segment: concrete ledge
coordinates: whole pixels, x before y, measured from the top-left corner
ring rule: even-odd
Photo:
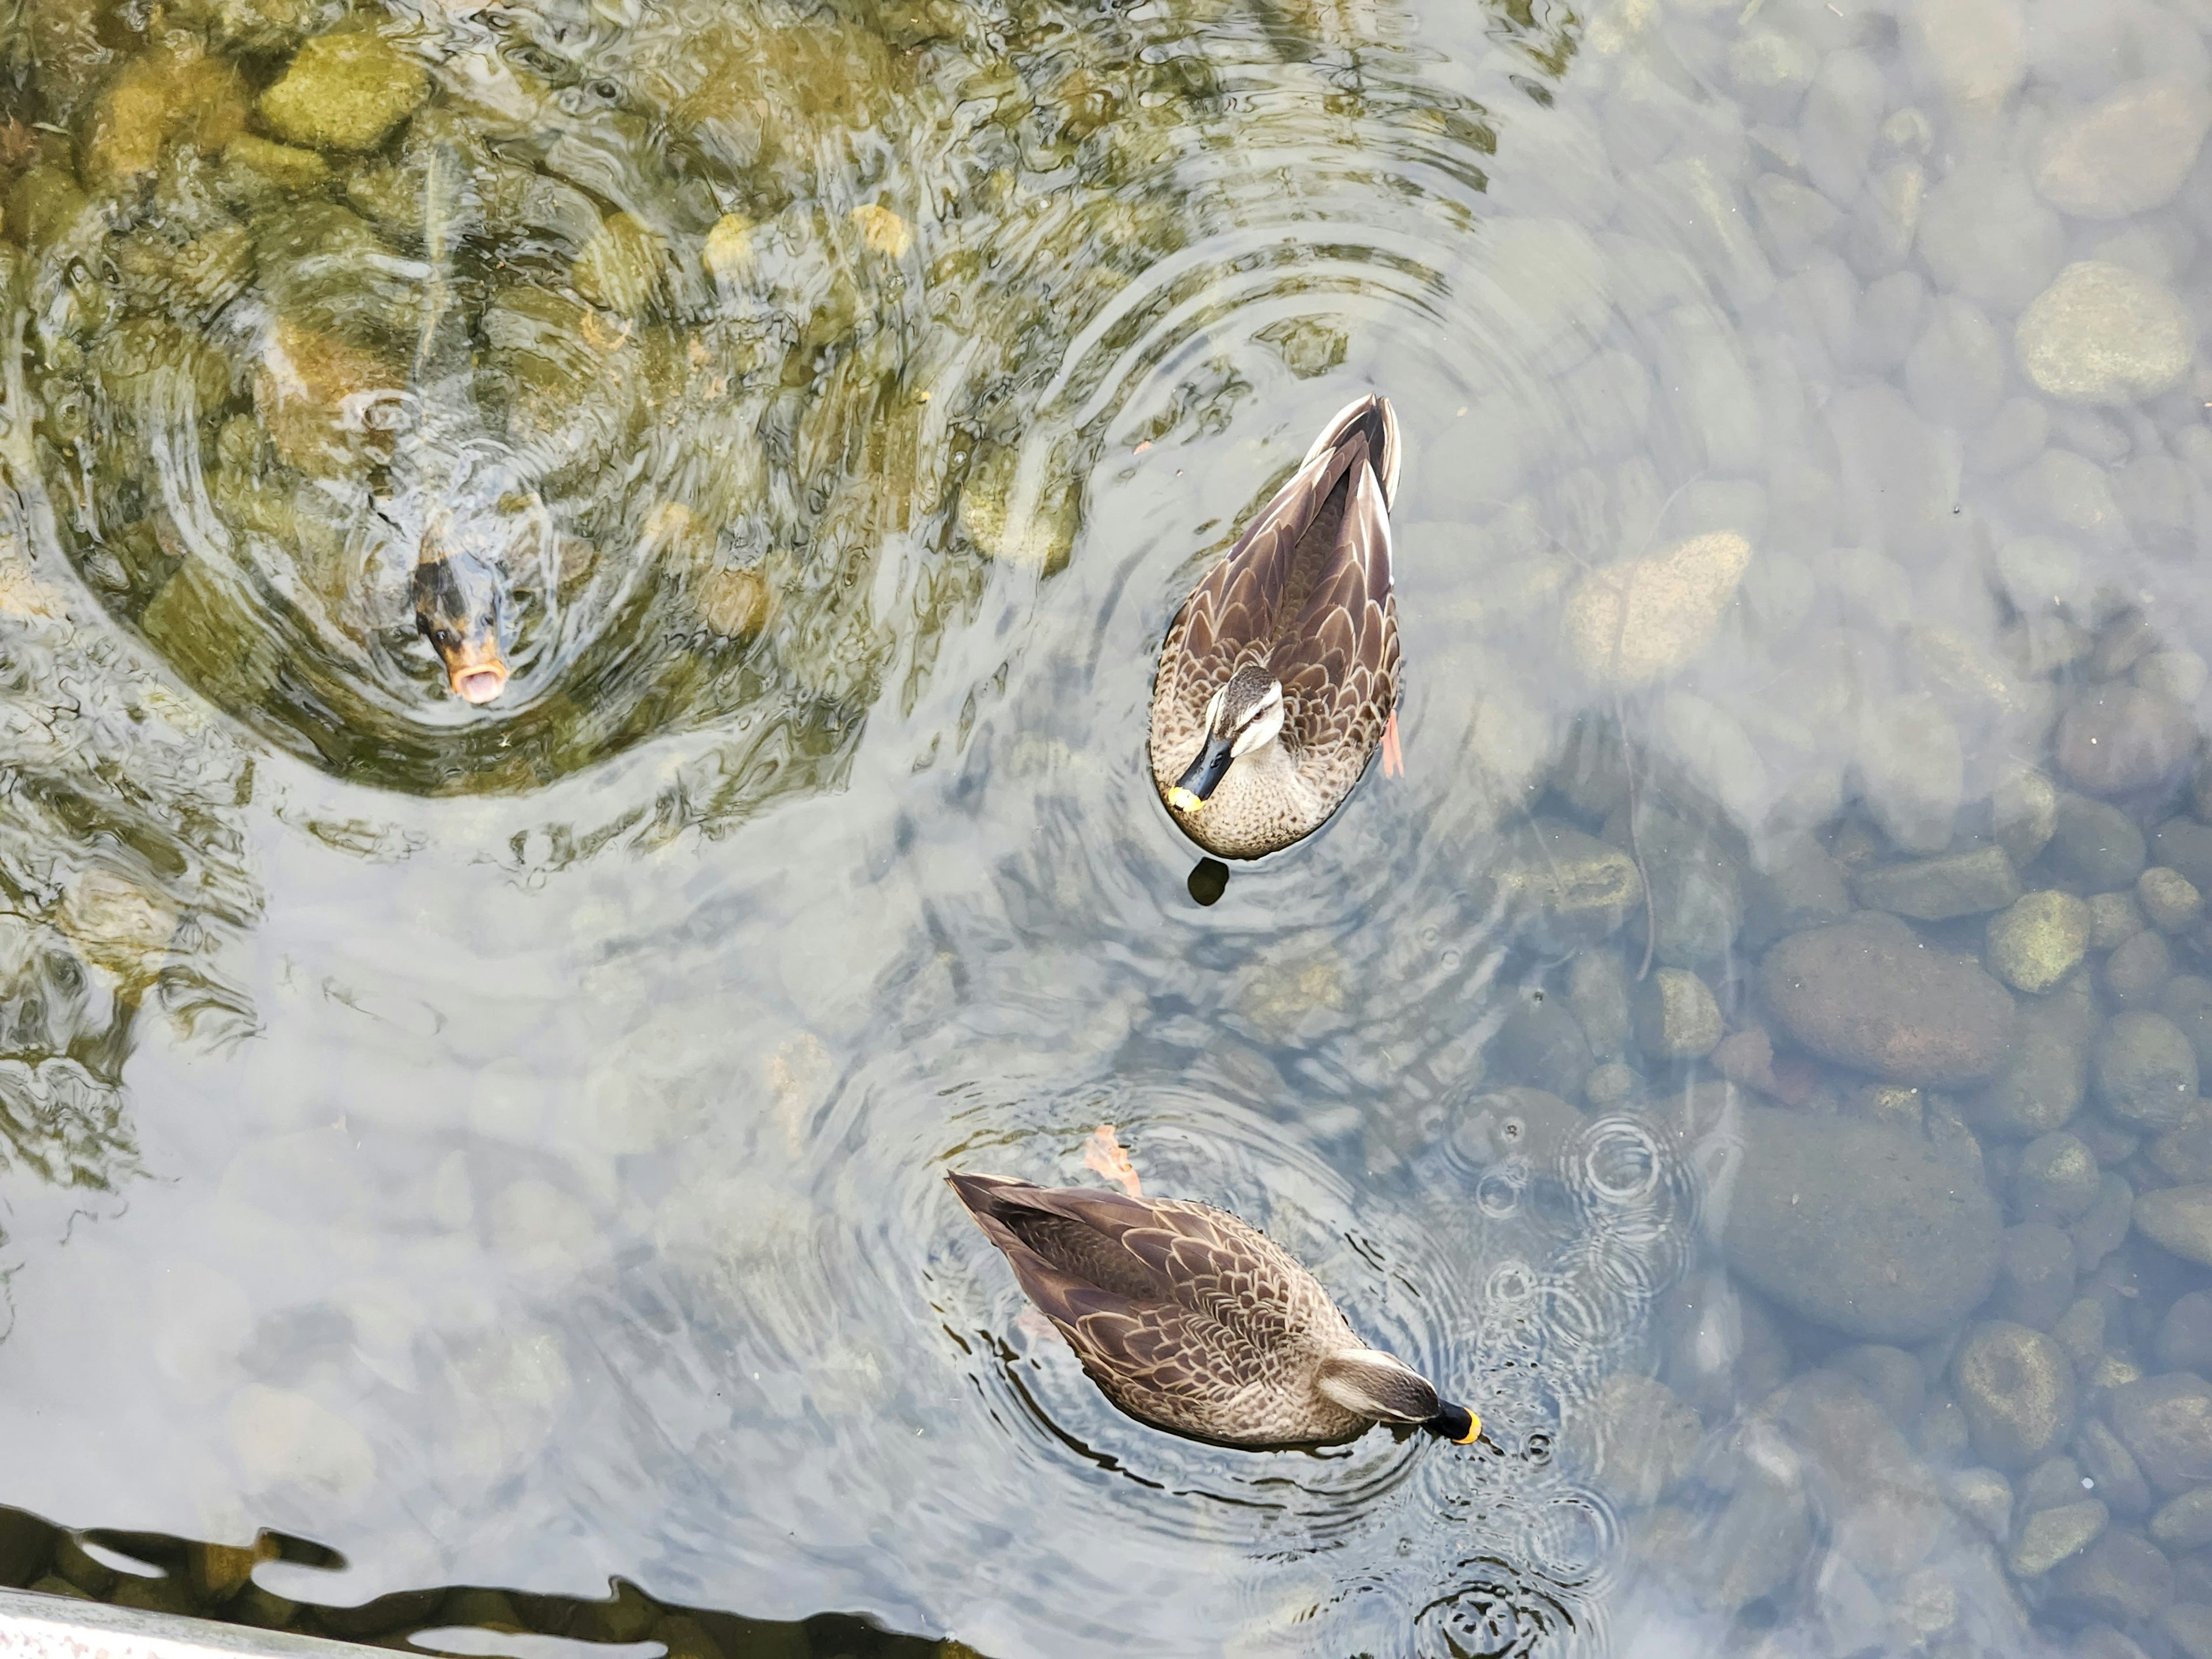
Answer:
[[[0,1659],[362,1659],[362,1655],[388,1651],[333,1640],[5,1589],[0,1589]]]

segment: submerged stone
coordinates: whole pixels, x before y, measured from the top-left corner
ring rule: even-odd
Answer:
[[[2176,80],[2137,82],[2125,85],[2060,124],[2045,141],[2035,174],[2038,191],[2055,205],[2076,216],[2100,220],[2128,218],[2165,204],[2179,191],[2212,125],[2212,101],[2203,88]]]
[[[2053,890],[2027,894],[1987,924],[1986,957],[1990,971],[2017,990],[2037,994],[2051,990],[2078,966],[2087,952],[2089,935],[2088,907],[2073,894]]]
[[[2154,1486],[2163,1492],[2175,1493],[2212,1480],[2212,1386],[2196,1375],[2184,1372],[2142,1379],[2114,1388],[2106,1402],[2108,1420]]]
[[[2171,1253],[2195,1261],[2212,1266],[2212,1183],[2168,1188],[2138,1195],[2134,1204],[2134,1224],[2143,1235]]]
[[[1896,1082],[1940,1086],[1986,1079],[2000,1066],[2017,1030],[2014,1006],[2008,992],[1972,962],[1923,943],[1900,921],[1866,917],[1790,936],[1769,951],[1759,975],[1763,997],[1791,1036],[1817,1054]]]
[[[2088,1546],[2103,1533],[2111,1518],[2106,1504],[2094,1499],[2084,1500],[2034,1512],[2027,1521],[2006,1559],[2008,1571],[2017,1578],[2039,1577]]]
[[[2048,855],[2060,872],[2096,893],[2132,885],[2144,866],[2147,855],[2144,838],[2141,831],[2118,808],[2067,792],[2059,796],[2056,807],[2055,825]]]
[[[2021,1469],[2035,1463],[2062,1445],[2073,1427],[2076,1395],[2071,1363],[2051,1337],[2023,1325],[1998,1320],[1976,1327],[1960,1350],[1953,1369],[1959,1398],[1978,1455],[2001,1469]]]
[[[1942,851],[1950,842],[1964,792],[1965,757],[1959,730],[1935,696],[1919,694],[1889,698],[1869,708],[1861,726],[1855,758],[1868,811],[1885,834],[1905,851],[1932,854]]]
[[[2197,1097],[2199,1076],[2195,1052],[2185,1034],[2164,1016],[2144,1010],[2129,1010],[2113,1016],[2099,1037],[2093,1054],[2093,1078],[2098,1097],[2108,1113],[2124,1122],[2155,1130],[2176,1127]]]
[[[1862,905],[1923,921],[1938,921],[2003,908],[2020,896],[2021,886],[2010,859],[2002,848],[1991,846],[1908,863],[1885,866],[1858,872],[1852,884]]]
[[[421,64],[372,29],[347,29],[316,37],[303,44],[281,78],[261,95],[258,111],[271,133],[285,143],[320,150],[360,152],[377,149],[428,94],[428,79]]]
[[[1656,970],[1639,990],[1636,1006],[1636,1033],[1638,1047],[1654,1059],[1674,1060],[1698,1057],[1711,1053],[1719,1042],[1723,1030],[1721,1013],[1712,993],[1701,978],[1684,969],[1662,968]]]
[[[2094,404],[2127,404],[2157,395],[2178,384],[2196,352],[2196,329],[2183,303],[2167,288],[2123,265],[2086,260],[2069,266],[2027,307],[2015,331],[2014,347],[2024,373],[2042,392],[2064,401]]]
[[[1741,535],[1723,532],[1692,538],[1656,554],[1597,569],[1583,579],[1568,599],[1565,620],[1569,650],[1584,672],[1602,684],[1626,687],[1651,684],[1687,664],[1711,640],[1751,562],[1751,546]]]
[[[1644,899],[1644,883],[1631,854],[1558,820],[1538,818],[1509,836],[1487,878],[1492,901],[1512,927],[1553,949],[1592,944],[1620,927]]]
[[[1915,1343],[1951,1328],[1986,1296],[1996,1275],[2002,1233],[1995,1203],[1978,1182],[1965,1182],[1917,1136],[1849,1119],[1817,1117],[1753,1106],[1742,1113],[1744,1159],[1731,1193],[1722,1243],[1731,1267],[1746,1281],[1805,1318],[1869,1342]]]
[[[2092,794],[2119,794],[2165,783],[2178,778],[2194,757],[2197,741],[2195,725],[2187,711],[2168,699],[2124,684],[2112,684],[2095,689],[2071,707],[2059,722],[2055,744],[2059,767],[2071,784]]]

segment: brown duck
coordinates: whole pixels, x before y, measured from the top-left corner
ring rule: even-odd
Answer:
[[[1387,398],[1371,394],[1347,406],[1328,424],[1294,474],[1181,608],[1163,643],[1150,714],[1150,759],[1157,789],[1181,828],[1200,846],[1222,857],[1255,858],[1293,843],[1324,823],[1350,793],[1379,746],[1394,763],[1400,655],[1388,514],[1397,481],[1401,450],[1395,414]]]
[[[1061,1333],[1093,1381],[1126,1413],[1170,1432],[1230,1445],[1264,1449],[1348,1440],[1378,1422],[1418,1426],[1462,1444],[1481,1436],[1481,1420],[1467,1407],[1442,1401],[1433,1385],[1395,1358],[1364,1345],[1317,1280],[1264,1235],[1231,1214],[1192,1201],[1140,1198],[1091,1188],[1045,1188],[1004,1176],[953,1174],[947,1178],[988,1238],[1007,1255],[1023,1290]]]

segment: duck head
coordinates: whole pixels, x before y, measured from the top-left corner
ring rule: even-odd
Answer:
[[[1188,814],[1201,810],[1237,759],[1258,751],[1279,738],[1285,719],[1282,684],[1264,668],[1249,663],[1237,670],[1210,702],[1206,711],[1206,739],[1198,756],[1169,793],[1170,805]]]
[[[1372,1349],[1355,1349],[1332,1355],[1322,1362],[1316,1380],[1320,1391],[1342,1407],[1378,1421],[1420,1427],[1457,1443],[1470,1443],[1482,1437],[1481,1419],[1467,1407],[1441,1400],[1433,1384],[1394,1356]]]

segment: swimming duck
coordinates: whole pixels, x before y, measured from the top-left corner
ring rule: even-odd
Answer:
[[[1025,1293],[1052,1321],[1106,1396],[1127,1414],[1174,1434],[1256,1449],[1351,1439],[1377,1422],[1418,1426],[1462,1444],[1481,1436],[1480,1419],[1467,1407],[1442,1401],[1433,1385],[1401,1361],[1362,1342],[1318,1281],[1263,1234],[1232,1215],[1196,1202],[1141,1198],[1091,1188],[1046,1188],[1012,1178],[953,1173],[947,1179],[988,1238],[1006,1255]]]
[[[1400,655],[1388,514],[1397,481],[1401,450],[1395,413],[1386,398],[1370,394],[1345,408],[1326,426],[1292,477],[1182,606],[1162,646],[1150,715],[1149,755],[1157,788],[1178,824],[1198,844],[1222,857],[1255,858],[1293,843],[1328,820],[1381,747],[1394,765]]]

